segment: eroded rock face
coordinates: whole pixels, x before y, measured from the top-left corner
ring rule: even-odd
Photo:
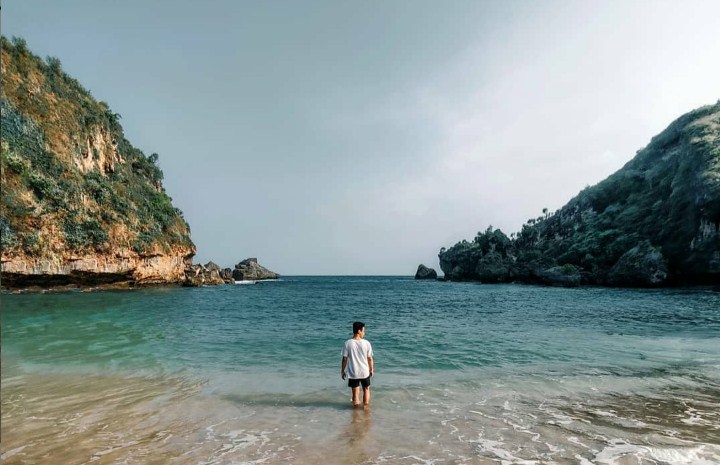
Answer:
[[[432,268],[427,268],[424,264],[420,264],[417,270],[415,275],[415,279],[422,280],[437,280],[437,272]]]
[[[652,245],[649,241],[645,240],[625,253],[621,257],[608,273],[608,283],[615,286],[630,286],[634,287],[639,286],[657,286],[663,284],[668,276],[668,272],[664,257],[660,251]]]
[[[232,272],[232,276],[235,281],[240,281],[272,279],[278,279],[280,275],[269,270],[258,264],[256,258],[248,258],[237,264]]]
[[[72,158],[77,166],[84,174],[95,170],[106,173],[110,173],[114,172],[116,163],[125,163],[118,150],[117,143],[108,132],[107,128],[97,125],[91,129],[85,139],[80,142],[76,142],[76,146],[80,153],[79,155]]]
[[[175,247],[166,254],[141,255],[127,249],[121,249],[107,253],[91,255],[59,255],[49,258],[39,258],[23,255],[3,256],[2,261],[2,286],[8,288],[21,288],[33,286],[46,287],[61,285],[93,286],[113,284],[123,284],[129,286],[138,286],[162,284],[182,284],[185,280],[185,269],[189,265],[195,252],[193,248]]]

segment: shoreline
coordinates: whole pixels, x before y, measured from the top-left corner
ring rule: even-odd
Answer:
[[[73,283],[47,286],[35,285],[23,287],[5,286],[0,280],[0,295],[5,295],[59,293],[88,292],[119,291],[131,291],[141,289],[199,287],[212,287],[224,285],[253,284],[280,281],[276,279],[267,279],[236,281],[232,283],[207,283],[200,286],[189,286],[179,282],[157,283],[137,283],[133,281],[123,281],[112,283],[89,285]],[[520,281],[514,282],[487,283],[476,280],[459,280],[438,279],[434,280],[415,280],[417,281],[428,282],[502,286],[509,286],[516,285],[520,286],[582,290],[587,289],[665,290],[680,290],[720,292],[720,285],[704,284],[687,284],[652,286],[614,286],[594,284],[584,284],[570,287]],[[385,277],[384,275],[339,275],[334,277],[342,278],[349,277],[366,277],[370,278]],[[414,279],[412,275],[393,277]],[[315,277],[311,275],[298,275],[298,277]],[[285,276],[286,279],[294,276]]]

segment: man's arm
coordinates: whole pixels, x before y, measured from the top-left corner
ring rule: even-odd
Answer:
[[[372,377],[374,373],[374,364],[373,357],[371,356],[369,357],[368,358],[368,362],[370,373],[370,377]]]
[[[344,356],[342,357],[341,370],[341,377],[344,381],[346,377],[346,372],[345,372],[347,364],[348,358]]]

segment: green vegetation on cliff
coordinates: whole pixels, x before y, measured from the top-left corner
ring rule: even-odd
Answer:
[[[720,282],[720,102],[690,112],[674,122],[620,170],[595,186],[586,188],[561,209],[551,214],[544,210],[543,215],[529,220],[520,231],[509,238],[501,231],[490,228],[478,234],[472,242],[463,241],[439,252],[440,264],[448,279],[493,282],[523,281],[570,285],[581,282],[606,285],[635,286],[690,284],[711,284]]]
[[[112,112],[106,103],[96,101],[87,89],[63,71],[59,59],[50,57],[43,60],[28,50],[24,40],[16,38],[8,41],[4,36],[1,40],[2,66],[2,94],[0,103],[2,120],[2,201],[0,213],[0,232],[3,261],[20,256],[58,260],[97,254],[120,256],[127,253],[145,256],[181,251],[184,257],[195,253],[188,226],[162,186],[163,173],[157,165],[157,154],[148,157],[125,138],[118,114]]]

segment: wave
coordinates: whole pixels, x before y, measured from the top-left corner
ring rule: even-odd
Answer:
[[[280,279],[264,279],[262,280],[247,280],[235,281],[235,284],[240,285],[249,285],[261,283],[272,282],[280,282],[284,280]]]

